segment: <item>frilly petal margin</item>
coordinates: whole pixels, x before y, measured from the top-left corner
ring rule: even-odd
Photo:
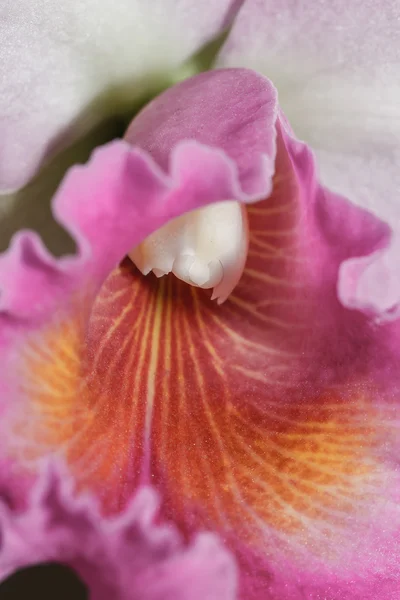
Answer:
[[[351,309],[360,310],[374,318],[377,323],[395,321],[400,318],[400,279],[399,275],[400,239],[394,240],[394,234],[389,230],[382,248],[365,257],[359,257],[347,260],[341,265],[338,275],[338,295],[343,305]]]
[[[53,211],[57,219],[74,238],[77,246],[77,254],[56,259],[48,252],[36,233],[23,231],[15,234],[9,249],[0,258],[0,347],[14,375],[7,374],[7,368],[0,380],[0,412],[10,407],[10,399],[21,394],[16,388],[15,368],[21,357],[20,353],[24,338],[36,332],[71,309],[71,299],[89,314],[91,304],[104,280],[130,250],[170,219],[209,203],[225,200],[252,202],[265,197],[270,192],[275,156],[275,137],[276,99],[269,83],[265,81],[264,89],[271,91],[269,108],[258,115],[260,132],[251,170],[241,168],[248,158],[243,154],[234,160],[217,147],[211,148],[194,140],[179,142],[171,151],[166,174],[147,152],[124,141],[116,141],[96,150],[87,165],[71,168],[54,198]],[[28,483],[20,478],[21,485],[12,487],[12,504],[19,506],[23,501]],[[18,402],[13,406],[18,411]]]
[[[32,493],[28,508],[18,516],[5,505],[0,505],[0,578],[3,579],[19,568],[47,562],[57,562],[71,567],[88,587],[91,600],[130,600],[137,597],[144,600],[233,600],[236,596],[237,580],[235,563],[233,557],[213,534],[199,534],[190,544],[186,544],[173,526],[156,522],[159,508],[158,494],[150,488],[139,489],[124,513],[113,519],[105,519],[99,513],[95,500],[88,496],[74,499],[71,484],[65,471],[52,467],[44,470]]]
[[[334,193],[319,183],[316,205],[316,221],[326,243],[333,249],[342,245],[343,252],[337,275],[337,296],[342,305],[348,309],[360,311],[378,324],[397,320],[400,315],[400,306],[397,301],[400,295],[393,272],[393,266],[397,264],[397,258],[392,257],[395,246],[392,224],[379,219],[373,213],[354,204],[347,198]],[[303,153],[311,152],[308,146],[297,140],[286,120],[283,116],[280,122],[289,153],[293,156]],[[307,171],[300,169],[298,173],[300,178]],[[308,162],[315,164],[315,158],[308,157]],[[367,278],[364,274],[370,270]],[[352,245],[352,252],[347,252]]]
[[[173,218],[210,203],[226,200],[249,202],[259,200],[269,193],[271,185],[271,157],[261,154],[258,167],[251,178],[252,194],[245,193],[235,162],[220,150],[207,147],[195,141],[181,142],[172,150],[169,175],[165,174],[143,150],[131,147],[126,141],[115,141],[96,150],[87,166],[77,166],[70,170],[55,197],[53,208],[56,218],[73,236],[78,246],[77,255],[54,259],[47,251],[37,236],[31,232],[20,232],[14,236],[10,249],[0,257],[0,278],[1,284],[0,309],[1,335],[5,334],[10,324],[7,317],[31,323],[46,319],[49,311],[58,306],[67,292],[71,293],[82,276],[93,285],[94,291],[130,249],[141,242],[151,233]]]
[[[172,151],[182,139],[193,139],[212,148],[217,148],[225,152],[227,156],[234,160],[243,189],[249,194],[258,193],[261,184],[259,176],[262,172],[265,181],[270,182],[275,170],[274,162],[276,151],[275,123],[277,119],[278,109],[276,89],[268,79],[251,70],[230,68],[206,72],[186,80],[168,90],[153,100],[135,117],[125,135],[125,139],[132,144],[148,151],[160,167],[167,171]],[[271,187],[266,191],[265,196],[269,195]],[[261,162],[265,165],[263,170]]]
[[[31,233],[21,233],[0,263],[1,377],[3,451],[33,475],[44,456],[57,452],[66,458],[78,490],[94,490],[105,514],[123,511],[138,487],[149,482],[163,492],[163,515],[185,532],[215,529],[236,553],[241,565],[241,599],[318,597],[329,592],[336,599],[354,598],[349,582],[358,590],[379,572],[393,591],[398,582],[398,532],[400,528],[397,463],[398,401],[398,331],[375,325],[366,314],[346,309],[337,298],[337,275],[342,261],[370,255],[384,247],[389,231],[385,224],[319,185],[313,153],[289,134],[272,103],[266,116],[265,141],[254,156],[255,169],[243,169],[242,154],[235,160],[218,147],[185,140],[167,150],[168,173],[146,152],[119,141],[97,151],[89,165],[71,170],[54,201],[57,216],[77,240],[78,254],[54,261]],[[215,307],[204,294],[171,278],[161,281],[141,278],[131,265],[120,264],[126,252],[169,219],[210,202],[234,199],[255,204],[248,207],[250,238],[248,263],[239,285],[224,307]],[[271,189],[271,163],[275,170]]]

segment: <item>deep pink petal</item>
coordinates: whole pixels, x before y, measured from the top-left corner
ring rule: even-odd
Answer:
[[[2,76],[0,82],[0,191],[6,191],[22,187],[51,155],[104,118],[132,109],[136,103],[146,97],[158,81],[165,81],[179,65],[222,30],[237,8],[237,2],[230,0],[215,0],[211,9],[194,0],[152,0],[151,4],[144,0],[101,0],[70,1],[65,6],[56,0],[38,2],[3,0],[0,10],[0,62],[2,66]]]
[[[384,319],[394,319],[399,314],[400,288],[400,270],[398,266],[400,251],[400,90],[398,74],[400,66],[400,6],[397,0],[384,0],[377,11],[373,0],[354,0],[348,5],[342,0],[323,0],[299,3],[295,0],[248,0],[241,10],[219,60],[219,66],[236,66],[253,68],[270,78],[279,92],[279,102],[299,139],[305,140],[315,151],[322,180],[331,190],[372,211],[391,225],[393,234],[385,249],[370,258],[343,266],[340,275],[345,283],[352,279],[351,293],[341,295],[343,302],[351,308],[368,309]]]
[[[82,498],[77,502],[73,497],[71,486],[65,473],[61,475],[52,470],[45,471],[33,490],[32,499],[27,509],[17,516],[5,506],[1,506],[0,519],[0,577],[4,578],[19,568],[47,562],[58,562],[69,566],[74,569],[88,587],[90,598],[94,600],[130,600],[137,598],[149,600],[233,600],[236,595],[236,570],[233,558],[222,546],[216,537],[210,534],[200,534],[189,544],[185,544],[174,526],[156,523],[159,503],[157,493],[148,487],[138,490],[127,509],[116,519],[105,519],[101,517],[92,498]]]

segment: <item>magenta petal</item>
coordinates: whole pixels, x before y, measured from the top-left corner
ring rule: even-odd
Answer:
[[[129,506],[117,519],[105,519],[101,517],[93,500],[88,497],[74,500],[65,473],[60,476],[53,470],[43,475],[36,485],[30,505],[25,512],[17,516],[3,505],[0,514],[0,576],[4,578],[18,568],[46,562],[60,562],[73,568],[86,584],[92,600],[131,600],[135,598],[146,600],[234,600],[236,589],[236,570],[233,558],[222,546],[216,536],[204,533],[197,536],[191,544],[185,544],[175,528],[169,525],[155,524],[158,510],[158,495],[148,487],[139,490]]]
[[[128,251],[169,220],[186,212],[207,204],[223,200],[254,201],[265,197],[270,192],[275,158],[275,124],[277,109],[275,92],[268,80],[249,71],[229,71],[217,71],[208,77],[200,76],[182,84],[184,93],[187,88],[191,91],[197,79],[212,92],[211,83],[219,89],[217,96],[222,100],[224,88],[238,78],[242,85],[234,88],[228,105],[229,127],[210,139],[211,146],[200,143],[197,139],[197,127],[179,133],[194,140],[179,141],[176,145],[173,128],[168,130],[169,139],[163,151],[162,167],[169,170],[166,174],[146,152],[123,141],[117,141],[95,151],[87,166],[78,166],[71,169],[56,194],[53,207],[56,217],[76,239],[79,255],[55,261],[32,233],[19,233],[14,239],[10,250],[0,258],[0,278],[3,290],[0,305],[3,315],[9,311],[16,317],[22,318],[46,315],[51,303],[59,300],[56,290],[60,287],[71,290],[75,278],[84,274],[95,288]],[[231,115],[235,102],[244,109]],[[248,93],[252,92],[250,103],[241,86]],[[24,265],[22,271],[16,265]]]
[[[334,192],[369,210],[391,225],[393,231],[386,248],[363,261],[342,266],[343,285],[351,280],[352,291],[350,295],[341,293],[342,300],[348,307],[363,309],[383,320],[394,320],[400,311],[400,271],[398,264],[400,253],[400,205],[399,200],[400,178],[400,91],[398,74],[400,57],[400,6],[397,0],[385,0],[375,12],[375,2],[355,0],[348,4],[342,0],[320,0],[316,2],[298,2],[294,0],[247,0],[240,11],[217,64],[223,67],[238,66],[252,68],[270,78],[278,90],[280,103],[297,137],[311,145],[316,155],[321,181]]]
[[[238,111],[236,124],[227,118],[227,127],[218,124],[211,106],[213,128],[198,131],[196,113],[180,105],[181,119],[176,126],[180,95],[169,92],[160,99],[159,139],[146,125],[146,110],[140,117],[144,132],[141,149],[119,141],[97,151],[88,166],[72,169],[56,196],[56,213],[76,239],[79,254],[54,261],[31,233],[21,233],[0,263],[1,382],[3,452],[34,474],[46,453],[61,453],[67,460],[78,490],[94,490],[104,513],[122,512],[139,487],[150,482],[162,493],[164,515],[185,533],[215,529],[240,559],[240,597],[244,600],[322,598],[349,600],[373,589],[396,591],[400,514],[398,510],[398,348],[399,333],[393,323],[378,327],[367,310],[349,310],[342,299],[354,293],[350,279],[338,292],[338,274],[345,261],[365,259],[384,248],[390,231],[384,223],[319,185],[313,153],[294,137],[277,113],[274,89],[267,81],[246,71],[237,75],[263,98],[250,118],[246,111]],[[261,201],[248,207],[251,240],[246,270],[231,299],[218,308],[199,292],[170,278],[161,282],[142,278],[127,264],[116,267],[127,251],[170,218],[208,203],[230,199],[242,202]],[[229,81],[231,71],[200,78],[204,83]],[[151,591],[152,571],[135,578],[135,584]],[[197,107],[198,95],[192,95],[193,80],[179,88]],[[230,81],[241,107],[248,105],[233,77]],[[251,121],[255,120],[263,137],[254,136]],[[227,96],[226,104],[232,114],[234,102]],[[119,554],[118,544],[112,543],[113,556]],[[173,579],[186,573],[178,566]],[[271,189],[271,164],[274,169],[274,184]],[[157,111],[158,100],[147,109]],[[177,131],[192,139],[180,140]]]

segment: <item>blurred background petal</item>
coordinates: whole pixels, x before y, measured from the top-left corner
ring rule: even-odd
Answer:
[[[373,310],[395,316],[400,296],[400,270],[398,266],[400,247],[400,5],[397,0],[385,0],[379,4],[379,11],[374,0],[318,0],[311,2],[292,0],[248,0],[243,6],[219,59],[219,66],[235,66],[250,67],[268,76],[278,89],[279,102],[297,136],[311,145],[316,155],[322,182],[332,190],[369,209],[389,223],[395,230],[391,246],[373,261],[363,264],[363,274],[349,304],[358,305],[357,296],[368,297]]]
[[[231,0],[218,0],[210,6],[191,0],[104,0],[69,1],[66,5],[55,0],[22,1],[4,0],[0,9],[0,61],[3,66],[0,78],[0,189],[7,191],[22,187],[49,156],[92,126],[106,115],[120,112],[135,105],[163,81],[168,81],[175,69],[221,31],[229,22],[238,4]]]

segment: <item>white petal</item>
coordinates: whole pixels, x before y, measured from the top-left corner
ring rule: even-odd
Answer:
[[[397,0],[385,0],[377,5],[374,0],[316,0],[312,2],[299,2],[295,0],[247,0],[236,20],[234,27],[220,56],[219,66],[242,66],[256,69],[270,78],[278,90],[280,103],[296,135],[311,145],[317,156],[323,181],[333,189],[391,221],[400,217],[400,4]]]
[[[37,0],[1,0],[0,12],[0,190],[6,191],[18,188],[27,182],[42,162],[59,147],[102,118],[107,111],[120,110],[148,93],[153,78],[164,77],[222,29],[234,2],[230,0],[215,0],[211,5],[193,0]]]

